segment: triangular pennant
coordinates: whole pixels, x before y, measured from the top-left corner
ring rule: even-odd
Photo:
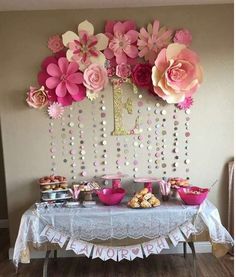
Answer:
[[[173,230],[173,231],[169,233],[169,237],[174,246],[175,246],[179,243],[178,242],[182,241],[186,241],[185,240],[179,228],[177,226],[177,228]]]

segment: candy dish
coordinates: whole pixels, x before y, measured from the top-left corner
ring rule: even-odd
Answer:
[[[105,188],[98,191],[97,190],[97,194],[98,196],[100,201],[105,205],[111,206],[113,205],[117,205],[121,202],[124,197],[126,193],[126,191],[122,188]]]
[[[209,190],[208,188],[202,188],[194,186],[186,188],[184,188],[182,187],[177,190],[179,194],[181,199],[183,200],[185,204],[190,205],[199,205],[207,198]]]

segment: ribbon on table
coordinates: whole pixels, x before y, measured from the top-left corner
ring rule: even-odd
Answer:
[[[84,241],[71,237],[56,229],[52,226],[47,224],[43,230],[40,235],[46,237],[49,241],[53,243],[57,243],[62,249],[66,242],[69,238],[68,244],[67,242],[66,250],[71,250],[78,255],[84,255],[93,259],[98,258],[104,261],[111,259],[115,261],[128,260],[133,260],[136,258],[142,258],[147,257],[152,254],[158,254],[164,249],[169,249],[169,245],[166,237],[162,236],[158,238],[139,244],[128,246],[113,247],[109,246],[103,246]],[[177,227],[168,234],[168,236],[173,245],[176,246],[180,242],[185,241],[185,237],[188,238],[191,234],[196,232],[196,228],[194,226],[191,222],[187,222],[178,227]]]

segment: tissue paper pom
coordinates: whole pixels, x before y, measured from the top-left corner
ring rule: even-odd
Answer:
[[[54,119],[58,119],[61,118],[64,112],[64,109],[60,103],[55,102],[49,106],[48,109],[48,113],[50,117]]]

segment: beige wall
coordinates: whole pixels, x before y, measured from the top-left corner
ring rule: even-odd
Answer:
[[[8,218],[7,211],[6,191],[5,178],[4,173],[3,156],[2,144],[1,127],[0,129],[0,220],[2,219],[6,219]]]
[[[221,5],[223,6],[164,7],[140,9],[94,10],[42,12],[16,12],[0,14],[0,31],[1,43],[0,47],[1,73],[0,101],[6,181],[9,219],[12,245],[15,239],[21,215],[38,197],[38,188],[35,182],[36,178],[47,173],[50,166],[48,147],[48,119],[43,113],[29,109],[24,102],[26,90],[30,84],[36,84],[36,76],[42,59],[49,54],[46,44],[47,38],[54,33],[61,33],[70,29],[76,30],[77,24],[86,18],[94,23],[97,32],[103,31],[103,26],[105,19],[122,19],[131,18],[137,21],[139,26],[145,25],[151,20],[157,18],[164,24],[177,28],[184,27],[189,28],[193,35],[193,42],[192,46],[200,55],[205,74],[205,80],[195,98],[195,103],[191,116],[191,125],[192,135],[190,145],[191,167],[190,176],[193,183],[205,186],[210,185],[216,178],[220,181],[208,197],[219,209],[225,223],[226,218],[227,180],[226,164],[233,155],[233,5]],[[111,88],[107,88],[106,103],[112,103],[111,95]],[[67,175],[69,169],[61,164],[59,173]],[[92,105],[86,100],[82,105],[89,110]],[[113,120],[111,115],[108,125],[108,129],[112,129]],[[114,138],[108,137],[109,144],[114,148]],[[178,175],[184,175],[184,169],[179,168]],[[156,176],[162,176],[162,171],[155,171]],[[168,168],[168,175],[173,175],[172,169]],[[146,98],[148,105],[153,105],[147,96]],[[113,170],[113,163],[109,163],[110,171]],[[171,114],[171,107],[167,107],[168,114]],[[87,128],[85,132],[90,132],[91,128]],[[132,168],[126,172],[132,174]],[[110,152],[110,159],[115,159]],[[174,132],[171,126],[169,132]],[[139,174],[146,174],[142,170]]]

